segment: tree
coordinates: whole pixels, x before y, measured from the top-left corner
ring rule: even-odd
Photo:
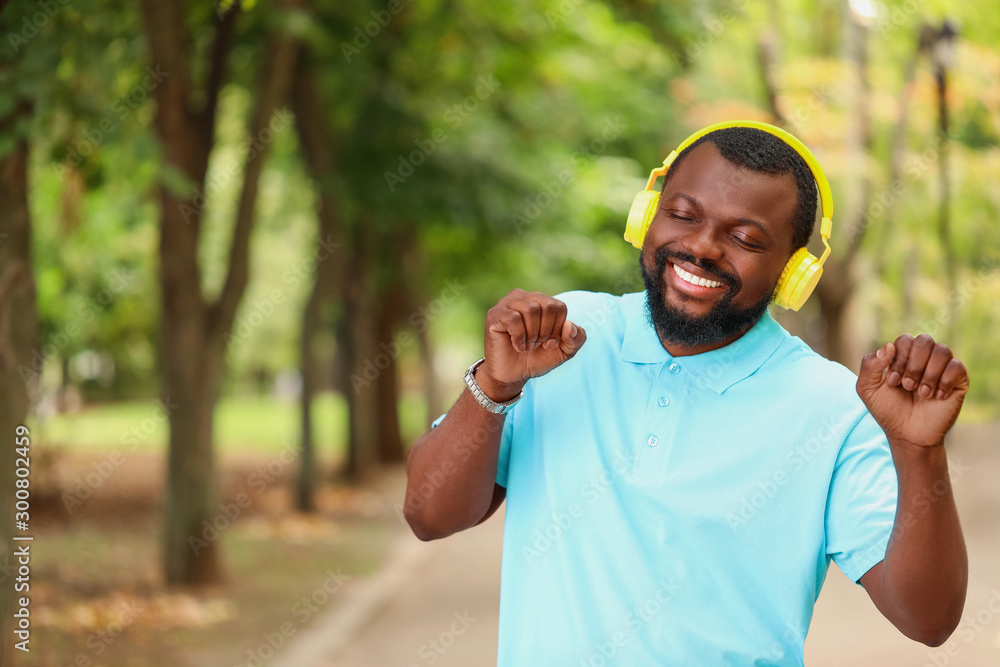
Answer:
[[[309,173],[315,184],[319,227],[319,242],[335,249],[342,247],[341,234],[332,178],[335,173],[332,138],[327,134],[329,130],[323,119],[320,105],[316,96],[313,64],[304,53],[299,59],[293,82],[292,101],[300,147]],[[348,277],[337,269],[345,263],[325,255],[326,259],[317,263],[313,286],[303,312],[300,335],[300,370],[302,378],[301,405],[301,440],[299,476],[296,494],[296,505],[301,512],[315,511],[314,492],[317,481],[316,458],[311,409],[321,375],[314,350],[316,337],[321,328],[323,306],[329,302],[337,285],[345,283]]]
[[[280,29],[269,40],[263,57],[249,129],[248,149],[225,282],[218,297],[211,301],[203,292],[198,255],[209,159],[213,145],[219,94],[224,82],[237,19],[241,12],[237,2],[215,19],[212,46],[201,65],[208,74],[201,85],[196,85],[192,40],[183,4],[144,0],[142,7],[152,62],[170,74],[156,89],[156,130],[164,150],[164,180],[160,188],[161,362],[164,395],[179,406],[170,415],[169,457],[166,502],[165,553],[166,580],[171,584],[208,584],[220,578],[218,545],[208,528],[213,518],[214,457],[212,447],[214,410],[219,397],[225,368],[226,342],[249,277],[249,245],[260,174],[268,150],[270,126],[284,102],[297,51],[295,40],[287,32],[288,1],[280,6],[275,23]]]
[[[37,322],[34,283],[31,260],[31,218],[28,203],[28,168],[29,146],[24,130],[31,111],[30,99],[13,97],[11,106],[0,117],[0,250],[0,398],[0,429],[4,443],[0,450],[0,563],[7,574],[0,589],[0,664],[13,664],[15,600],[25,593],[15,593],[13,574],[16,570],[15,547],[22,543],[13,542],[15,497],[15,429],[23,424],[29,410],[29,384],[31,374],[24,374],[23,369],[32,367],[32,356],[37,353]],[[4,81],[16,65],[0,59],[0,81]]]

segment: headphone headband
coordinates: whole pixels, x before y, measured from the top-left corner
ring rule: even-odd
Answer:
[[[758,129],[778,137],[796,151],[803,159],[811,171],[816,181],[821,202],[822,217],[832,219],[833,214],[832,195],[828,180],[823,169],[811,151],[797,138],[786,130],[776,126],[758,121],[741,120],[722,122],[710,125],[696,132],[683,141],[667,160],[671,162],[682,151],[702,137],[717,130],[734,127],[746,127]]]

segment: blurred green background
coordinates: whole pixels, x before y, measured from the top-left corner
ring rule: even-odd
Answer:
[[[461,372],[480,355],[484,312],[514,286],[553,294],[574,288],[624,293],[642,288],[634,251],[621,237],[628,206],[652,167],[693,130],[724,119],[749,118],[783,125],[810,146],[826,169],[834,192],[834,253],[817,293],[800,313],[775,313],[783,324],[819,351],[856,370],[864,353],[904,332],[927,332],[952,346],[973,377],[962,420],[992,422],[1000,394],[998,246],[1000,231],[1000,15],[991,4],[908,0],[556,1],[489,3],[470,0],[139,2],[39,0],[0,4],[0,346],[4,434],[26,420],[32,432],[35,525],[62,554],[79,553],[79,568],[39,556],[36,627],[58,640],[24,664],[69,664],[74,642],[108,621],[102,610],[123,589],[150,595],[211,587],[258,568],[274,545],[254,547],[251,518],[326,520],[340,529],[318,528],[283,574],[329,562],[330,538],[357,573],[373,569],[398,518],[392,508],[366,499],[364,485],[402,460],[406,447],[459,394]],[[181,634],[123,640],[107,664],[209,664],[206,645],[220,661],[254,626],[235,619],[244,599],[283,609],[281,576],[228,593],[229,604],[200,596],[201,622],[148,621]],[[227,500],[255,487],[255,469],[282,462],[233,532],[198,551],[188,542]],[[144,565],[128,576],[111,575],[112,565],[140,558]],[[163,663],[140,647],[145,641],[164,649]],[[213,642],[218,626],[234,637]]]

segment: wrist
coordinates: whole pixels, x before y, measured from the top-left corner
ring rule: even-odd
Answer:
[[[502,382],[495,379],[489,368],[489,359],[488,359],[474,371],[474,377],[476,382],[484,394],[490,399],[498,403],[509,401],[520,395],[525,384],[525,381],[515,382]]]
[[[919,457],[931,457],[936,456],[945,451],[944,441],[933,443],[926,443],[916,442],[906,439],[895,437],[887,437],[890,447],[894,453],[898,452],[904,455]]]
[[[938,478],[942,476],[948,477],[948,464],[946,451],[943,444],[927,446],[900,439],[890,439],[890,450],[894,465],[901,482],[907,479],[917,479]]]

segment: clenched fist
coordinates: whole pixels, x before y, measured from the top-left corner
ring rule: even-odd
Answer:
[[[513,289],[487,312],[485,327],[485,362],[477,371],[476,378],[484,392],[494,401],[505,401],[517,395],[528,379],[541,376],[573,357],[587,340],[585,331],[567,319],[567,307],[563,302],[541,293]]]
[[[946,345],[936,343],[931,336],[924,334],[915,337],[906,334],[863,358],[856,390],[889,439],[924,446],[931,446],[943,443],[944,437],[956,420],[969,387],[967,370]]]

